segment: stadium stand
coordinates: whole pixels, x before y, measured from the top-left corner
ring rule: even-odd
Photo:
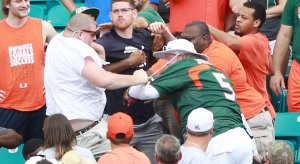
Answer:
[[[43,20],[45,16],[44,13],[44,11],[43,7],[42,7],[38,5],[30,5],[30,9],[29,16],[31,17],[38,18]]]

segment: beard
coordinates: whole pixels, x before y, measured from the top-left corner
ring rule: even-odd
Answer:
[[[234,34],[240,36],[242,35],[240,32],[234,31]]]

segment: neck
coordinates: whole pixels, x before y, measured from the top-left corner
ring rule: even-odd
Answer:
[[[115,28],[116,33],[120,36],[124,38],[131,39],[133,35],[133,26],[131,25],[125,29],[117,29]]]
[[[10,13],[6,19],[6,23],[12,27],[17,28],[22,26],[26,23],[28,18],[27,16],[25,17],[20,18],[12,16]]]
[[[194,136],[188,135],[188,137],[186,141],[183,145],[183,146],[188,147],[195,147],[200,149],[205,152],[207,148],[208,144],[210,140],[210,139],[209,135],[205,136],[200,136],[202,137],[196,136]]]
[[[122,143],[121,144],[117,144],[117,145],[112,143],[111,141],[111,146],[112,150],[117,149],[115,148],[126,147],[132,147],[128,144]]]

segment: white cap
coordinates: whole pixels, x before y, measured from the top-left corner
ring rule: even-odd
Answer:
[[[213,118],[213,113],[210,111],[204,108],[196,108],[189,114],[187,122],[187,127],[190,131],[197,132],[204,132],[209,130],[212,128],[213,128],[214,119]]]
[[[198,56],[202,59],[207,61],[208,59],[208,57],[207,56],[203,54],[197,53],[194,47],[193,43],[189,42],[188,40],[182,39],[175,39],[177,40],[173,40],[169,42],[168,42],[167,46],[165,46],[163,47],[163,51],[154,52],[153,55],[154,57],[163,59],[165,58],[165,54],[168,53],[179,55],[184,54],[193,54]]]

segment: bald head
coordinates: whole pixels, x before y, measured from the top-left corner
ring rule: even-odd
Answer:
[[[67,27],[66,25],[66,29],[67,29],[74,32],[75,31],[81,30],[85,30],[89,29],[91,25],[96,25],[96,23],[93,17],[89,15],[81,13],[79,13],[75,15],[69,20]]]

